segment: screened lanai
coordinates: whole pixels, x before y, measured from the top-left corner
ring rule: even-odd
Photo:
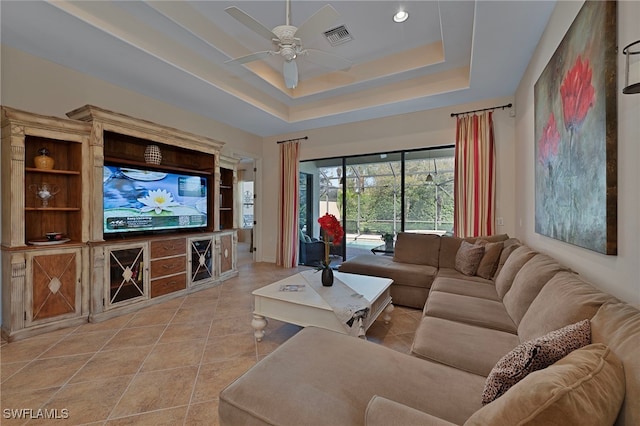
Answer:
[[[341,261],[372,250],[381,255],[393,254],[393,242],[398,232],[405,231],[442,234],[451,233],[453,226],[453,197],[454,147],[447,146],[428,149],[382,153],[305,161],[300,163],[300,213],[299,220],[301,239],[319,239],[320,233],[317,218],[328,212],[335,215],[342,222],[346,237],[341,247],[332,249],[333,256],[332,265],[337,265]]]

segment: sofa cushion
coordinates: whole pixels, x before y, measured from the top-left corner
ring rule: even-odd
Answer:
[[[372,398],[367,407],[365,414],[365,426],[371,426],[408,425],[435,426],[456,426],[455,424],[399,403],[376,395]]]
[[[484,240],[479,240],[476,244],[483,242],[485,250],[482,258],[477,268],[476,275],[490,280],[494,275],[497,269],[500,258],[500,255],[503,249],[503,242],[497,242],[491,243]]]
[[[477,277],[467,277],[457,271],[448,269],[440,269],[431,287],[431,291],[439,291],[499,301],[500,300],[495,290],[495,286],[492,281]]]
[[[537,253],[526,246],[519,246],[511,253],[495,278],[496,290],[501,299],[502,299],[509,290],[517,274],[524,264],[530,260]],[[504,248],[503,252],[508,251],[508,248]]]
[[[501,397],[474,413],[463,425],[468,426],[558,425],[574,426],[595,425],[610,425],[614,422],[624,395],[624,376],[622,363],[609,348],[602,344],[594,344],[574,351],[548,368],[534,372],[522,380]]]
[[[257,424],[266,425],[363,425],[366,408],[375,394],[451,422],[461,424],[482,406],[478,397],[482,389],[484,378],[463,371],[410,356],[374,343],[314,327],[306,327],[268,355],[223,390],[219,397],[219,416],[221,425]],[[446,386],[447,392],[441,392]]]
[[[471,276],[475,275],[485,250],[483,245],[479,244],[478,245],[463,241],[456,255],[455,265],[455,269],[464,274]]]
[[[520,343],[518,338],[515,334],[428,316],[422,319],[416,331],[411,350],[412,355],[447,365],[486,377],[501,357],[506,353],[510,351]]]
[[[509,332],[515,334],[517,329],[501,302],[473,297],[437,291],[432,291],[429,295],[428,301],[425,306],[424,315],[436,317],[494,329]]]
[[[591,320],[592,338],[593,343],[603,343],[609,347],[623,363],[626,382],[625,398],[617,420],[616,424],[625,426],[640,425],[640,357],[638,353],[640,345],[640,310],[621,302],[608,302],[603,304]]]
[[[510,255],[515,250],[522,245],[517,239],[512,238],[507,240],[503,242],[503,249],[500,254],[500,256],[496,270],[494,274],[493,279],[497,277],[507,260]]]
[[[390,256],[378,256],[371,254],[363,254],[343,263],[339,268],[339,272],[344,272],[388,278],[392,279],[395,285],[401,285],[425,288],[429,290],[438,270],[434,266],[395,262]]]
[[[457,237],[443,236],[441,238],[441,242],[439,258],[439,268],[446,268],[455,269],[455,263],[456,255],[461,244],[463,239]]]
[[[433,234],[425,234],[401,232],[397,236],[394,252],[393,260],[397,262],[413,264],[426,265],[438,267],[438,263],[440,246],[440,236]]]
[[[577,274],[566,271],[556,273],[542,289],[531,304],[518,326],[518,335],[522,342],[536,338],[566,325],[571,324],[583,319],[591,319],[604,302],[616,300],[611,296],[598,290],[580,278]]]
[[[557,273],[561,271],[567,270],[567,268],[561,265],[554,259],[544,254],[536,254],[533,258],[524,264],[515,277],[512,285],[508,292],[503,296],[503,302],[509,314],[516,324],[519,324],[529,307],[544,285]]]
[[[482,403],[487,404],[504,394],[513,386],[529,374],[535,371],[545,368],[559,360],[574,350],[587,345],[591,343],[590,325],[589,320],[584,320],[549,333],[536,339],[523,343],[517,346],[498,361],[488,376],[482,396]]]

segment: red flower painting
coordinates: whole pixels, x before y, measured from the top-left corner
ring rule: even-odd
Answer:
[[[574,65],[567,73],[560,88],[560,92],[563,106],[563,112],[565,128],[573,133],[584,121],[588,111],[593,106],[595,99],[595,90],[591,82],[592,78],[592,71],[587,58],[583,62],[579,55]]]
[[[553,113],[551,113],[547,123],[544,127],[542,136],[538,143],[539,150],[538,154],[538,158],[541,163],[547,166],[553,157],[557,156],[561,136],[557,128],[555,117]]]

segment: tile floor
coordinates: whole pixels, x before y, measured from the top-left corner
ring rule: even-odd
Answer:
[[[301,329],[297,326],[270,320],[263,342],[256,342],[250,324],[253,300],[251,294],[253,290],[298,272],[294,269],[282,269],[266,263],[252,263],[249,252],[239,245],[239,276],[225,282],[221,285],[106,321],[69,328],[8,344],[3,341],[0,350],[1,404],[0,425],[65,424],[122,425],[217,425],[218,394],[229,383]],[[368,330],[367,339],[399,351],[408,352],[414,332],[421,314],[419,310],[397,307],[388,326],[379,320]],[[68,418],[55,420],[33,419],[40,414]],[[10,418],[12,409],[27,415],[29,419]]]

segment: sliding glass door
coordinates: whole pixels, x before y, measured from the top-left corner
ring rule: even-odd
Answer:
[[[345,242],[339,247],[332,247],[332,265],[337,266],[341,261],[365,253],[393,255],[393,243],[398,232],[405,231],[442,234],[451,232],[453,225],[453,186],[454,148],[449,146],[441,148],[383,153],[305,161],[301,163],[300,223],[303,231],[307,237],[320,237],[316,219],[326,213],[334,214],[341,222],[345,230]]]
[[[453,196],[454,168],[454,148],[448,149],[413,151],[405,153],[405,203],[404,230],[408,231],[434,233],[441,234],[453,232],[453,216],[454,200]]]
[[[390,153],[346,158],[345,165],[345,190],[346,194],[345,213],[345,232],[347,236],[346,255],[347,259],[363,253],[371,253],[371,249],[384,245],[383,234],[394,235],[401,230],[402,217],[401,210],[402,170],[401,153]]]

